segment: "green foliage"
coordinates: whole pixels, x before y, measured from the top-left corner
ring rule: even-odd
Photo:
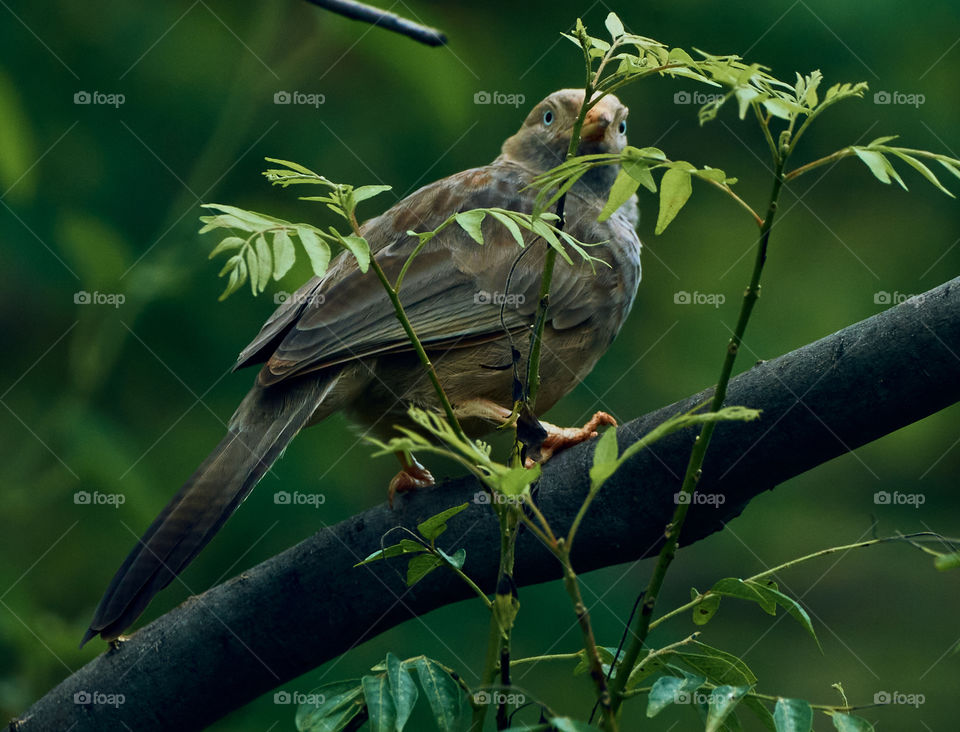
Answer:
[[[348,728],[359,714],[365,710],[369,717],[369,729],[379,732],[403,732],[421,695],[413,675],[414,671],[432,712],[438,732],[457,732],[460,728],[461,709],[464,693],[458,677],[452,670],[425,656],[419,656],[402,661],[392,653],[388,653],[385,661],[372,669],[376,673],[363,676],[360,680],[338,682],[315,688],[309,695],[312,699],[298,708],[296,722],[298,732],[337,732]]]

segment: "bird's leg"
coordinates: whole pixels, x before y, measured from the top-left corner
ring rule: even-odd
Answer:
[[[610,414],[598,410],[583,427],[560,427],[541,420],[541,424],[547,432],[547,436],[540,448],[540,458],[538,462],[545,463],[553,454],[597,436],[597,430],[600,426],[607,425],[617,427],[617,421]],[[534,462],[528,459],[528,468]]]
[[[582,427],[562,427],[540,420],[540,423],[548,434],[540,448],[540,456],[537,462],[544,463],[557,452],[597,436],[597,429],[602,425],[617,426],[617,421],[608,413],[599,411]],[[508,409],[488,400],[477,399],[464,402],[455,408],[457,418],[476,417],[503,424],[507,422],[513,417],[513,413]],[[535,463],[528,458],[526,467],[530,467]]]
[[[427,468],[417,461],[413,454],[407,451],[400,451],[395,453],[401,464],[401,469],[390,482],[388,490],[388,502],[392,509],[394,498],[396,494],[434,485],[434,478]]]

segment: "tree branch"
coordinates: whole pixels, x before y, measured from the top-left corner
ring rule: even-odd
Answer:
[[[146,626],[117,649],[97,657],[38,701],[7,730],[98,729],[198,730],[262,694],[416,615],[474,595],[460,580],[438,571],[409,590],[398,572],[382,562],[352,570],[352,564],[379,548],[381,535],[398,524],[410,527],[447,506],[470,500],[481,487],[471,478],[463,478],[405,497],[394,512],[382,504],[346,520],[195,598]],[[724,495],[723,505],[693,505],[682,535],[685,545],[702,539],[738,515],[754,496],[833,458],[960,401],[960,278],[780,358],[759,364],[731,382],[726,402],[763,409],[760,421],[718,427],[698,491]],[[657,553],[696,433],[685,429],[637,455],[605,484],[579,529],[574,564],[579,573]],[[587,491],[593,444],[568,449],[546,464],[538,493],[539,506],[554,527],[569,527]],[[466,571],[483,588],[493,591],[497,573],[497,520],[486,504],[474,504],[450,521],[449,540],[468,549]],[[527,531],[518,541],[515,577],[520,586],[560,578],[561,564]],[[622,449],[668,417],[708,401],[710,389],[621,426],[618,432]],[[85,691],[125,695],[120,706],[75,703],[74,694]]]

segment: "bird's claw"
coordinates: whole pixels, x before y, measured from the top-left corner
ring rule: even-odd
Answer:
[[[524,462],[527,468],[532,467],[536,462],[544,463],[556,453],[587,440],[597,437],[599,427],[606,425],[616,427],[618,422],[610,414],[598,410],[586,424],[581,427],[561,427],[545,422],[540,422],[547,432],[547,436],[540,448],[540,457],[538,462],[529,458]]]
[[[430,471],[414,459],[411,464],[404,466],[394,477],[389,484],[388,493],[388,504],[392,508],[395,495],[401,493],[431,486],[435,484],[435,480]]]

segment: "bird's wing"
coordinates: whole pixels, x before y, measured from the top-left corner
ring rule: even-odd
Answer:
[[[480,245],[455,223],[442,231],[415,258],[405,276],[399,296],[416,333],[425,347],[463,348],[531,325],[535,314],[545,246],[520,249],[504,225],[488,216],[483,223],[484,245]],[[268,358],[260,382],[271,384],[297,374],[360,358],[411,349],[411,345],[378,278],[372,273],[361,274],[351,256],[342,253],[325,277],[314,278],[277,310],[250,346],[241,354],[238,366]],[[475,208],[496,207],[528,212],[532,209],[534,191],[521,191],[528,181],[520,168],[497,164],[460,173],[422,188],[364,226],[362,230],[386,275],[394,282],[418,240],[406,231],[431,231],[454,213]],[[572,267],[559,260],[552,285],[550,317],[555,327],[570,328],[589,317],[592,292],[596,285],[588,264],[579,261]],[[536,238],[527,232],[525,239],[528,244]]]

